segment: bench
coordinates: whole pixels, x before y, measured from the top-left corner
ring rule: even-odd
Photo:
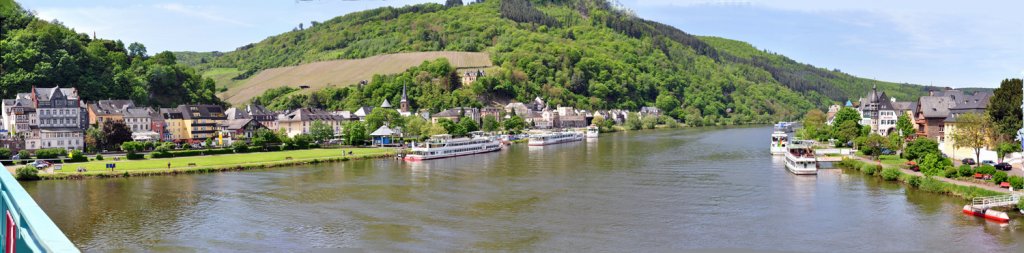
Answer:
[[[188,163],[189,168],[190,167],[193,167],[198,166],[194,163]]]
[[[1010,183],[1006,182],[1001,182],[1000,185],[1001,188],[1008,188],[1010,187]]]
[[[289,156],[284,158],[286,159],[284,160],[292,160],[293,158]]]

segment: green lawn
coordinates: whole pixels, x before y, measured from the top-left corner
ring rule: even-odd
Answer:
[[[65,163],[62,171],[56,172],[58,174],[75,174],[78,167],[85,167],[88,172],[99,172],[110,171],[104,167],[109,163],[116,163],[115,171],[140,170],[166,170],[169,162],[172,169],[185,169],[192,168],[188,163],[195,163],[195,168],[202,167],[208,168],[225,167],[249,164],[256,164],[285,161],[287,157],[291,157],[293,161],[342,157],[342,150],[353,153],[350,158],[381,155],[395,153],[392,148],[350,148],[348,149],[318,149],[252,153],[186,157],[155,159],[114,161],[110,159],[80,163]]]
[[[898,157],[900,156],[894,155],[880,155],[879,158],[883,164],[887,166],[898,167],[905,164],[908,160]]]

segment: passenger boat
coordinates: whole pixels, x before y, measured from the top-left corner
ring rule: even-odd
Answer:
[[[571,131],[562,131],[560,132],[555,132],[531,136],[528,142],[528,146],[542,146],[563,143],[571,142],[580,141],[584,139],[584,135],[582,133]]]
[[[772,135],[772,140],[771,144],[770,149],[771,154],[776,155],[781,155],[785,154],[787,150],[786,145],[788,141],[788,136],[785,132],[776,130]]]
[[[590,139],[594,138],[598,138],[599,134],[599,127],[592,125],[590,126],[588,126],[586,130],[586,138]]]
[[[1007,213],[1000,211],[989,209],[976,209],[971,207],[971,205],[965,205],[963,208],[963,213],[967,214],[999,222],[1008,222],[1009,220]]]
[[[794,140],[787,143],[785,156],[786,167],[791,173],[799,175],[815,175],[817,172],[817,162],[812,149],[813,142],[804,140]]]
[[[460,138],[451,139],[449,135],[440,135],[424,143],[417,145],[414,143],[410,153],[403,158],[407,161],[419,161],[460,156],[499,151],[503,146],[500,140],[490,137]]]

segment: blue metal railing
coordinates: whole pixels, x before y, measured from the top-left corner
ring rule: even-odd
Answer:
[[[52,252],[80,252],[65,235],[42,210],[38,205],[4,166],[0,164],[0,215],[0,252]]]

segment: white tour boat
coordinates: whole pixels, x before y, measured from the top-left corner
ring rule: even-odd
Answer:
[[[593,125],[586,127],[586,138],[598,138],[599,134],[599,127]]]
[[[458,138],[452,139],[447,135],[441,135],[418,145],[414,144],[410,153],[405,156],[403,160],[410,161],[417,161],[452,157],[499,151],[503,145],[499,139],[487,137],[463,138]]]
[[[787,150],[786,145],[788,142],[788,135],[783,131],[777,131],[772,132],[772,140],[771,144],[770,149],[771,154],[776,155],[781,155],[785,154]]]
[[[534,135],[529,138],[528,145],[531,146],[542,146],[554,144],[581,141],[584,139],[584,134],[579,132],[569,131],[562,131],[560,132],[556,132]]]
[[[811,147],[814,143],[812,141],[800,140],[793,140],[788,143],[786,147],[787,151],[785,154],[785,163],[787,169],[794,174],[801,175],[813,175],[817,173],[817,161]]]

